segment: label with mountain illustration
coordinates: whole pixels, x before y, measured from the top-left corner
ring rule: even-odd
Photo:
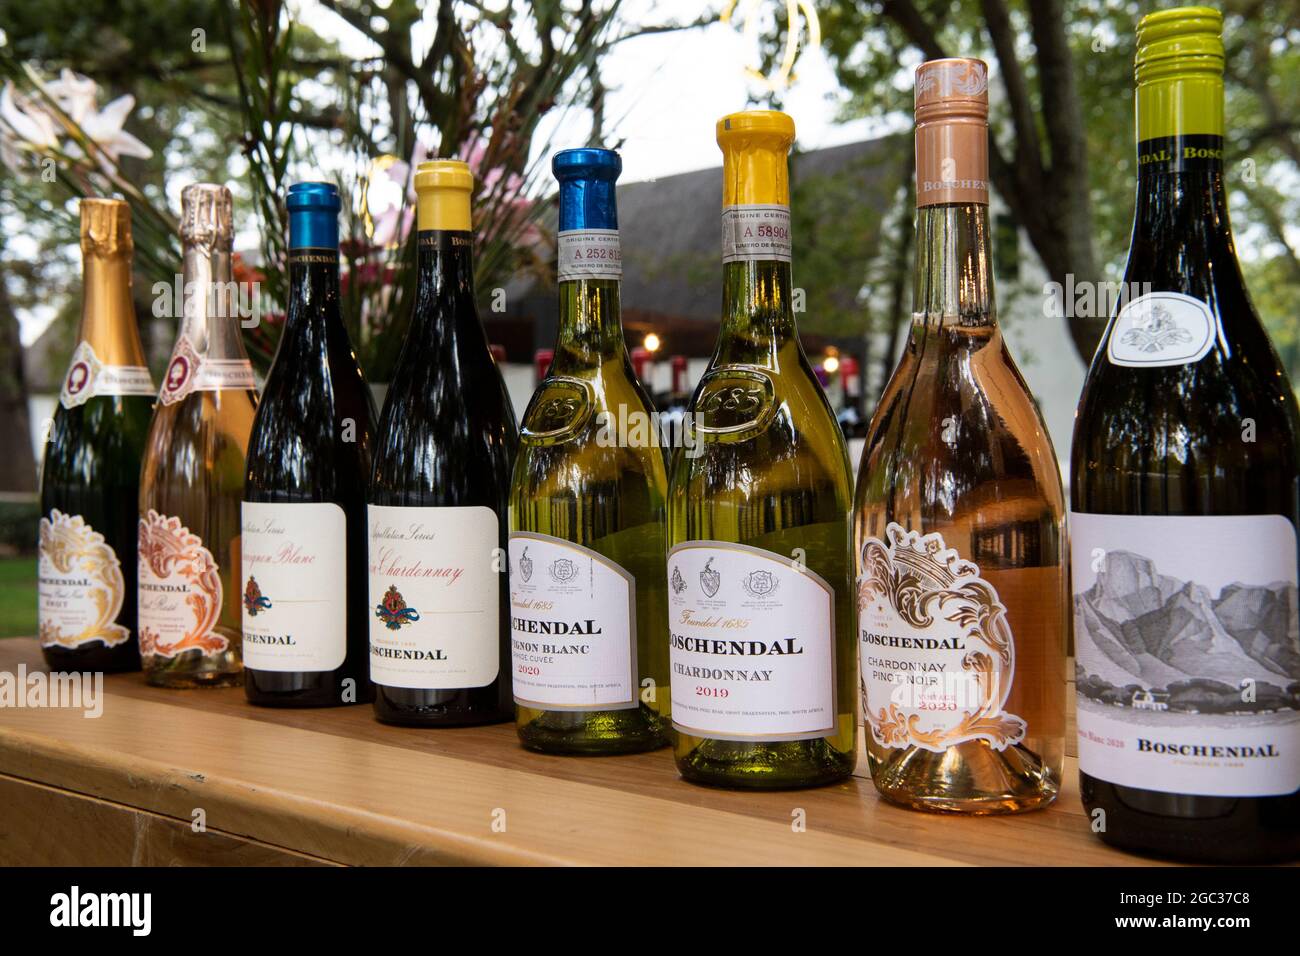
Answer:
[[[1289,794],[1300,788],[1300,617],[1297,610],[1297,537],[1292,523],[1280,515],[1232,516],[1138,516],[1071,513],[1071,523],[1080,769],[1110,783],[1160,792],[1212,796],[1263,796]]]
[[[946,545],[941,533],[921,534],[891,522],[885,528],[885,541],[870,537],[863,545],[858,589],[860,672],[866,726],[879,746],[900,749],[915,747],[939,753],[970,740],[983,740],[998,751],[1021,742],[1026,733],[1026,721],[1005,709],[1015,675],[1015,641],[997,590],[981,576],[980,567]]]
[[[241,508],[242,545],[241,594],[244,665],[249,669],[273,672],[328,672],[342,667],[347,651],[346,597],[347,593],[347,517],[341,505],[331,502],[272,503],[243,501]]]
[[[509,543],[510,565],[511,637],[515,702],[527,707],[584,711],[637,708],[635,580],[624,568],[596,552],[563,539],[531,532],[512,532]]]
[[[673,727],[694,736],[738,741],[812,739],[833,733],[836,719],[834,590],[816,573],[784,556],[737,543],[703,540],[686,542],[670,550],[668,563],[671,688]]]
[[[500,668],[500,575],[506,573],[505,556],[501,553],[497,512],[483,506],[411,507],[368,506],[370,622],[369,660],[372,681],[383,686],[424,689],[482,688],[497,679]]]
[[[1129,367],[1154,367],[1193,364],[1210,352],[1219,328],[1214,315],[1206,302],[1183,294],[1165,291],[1138,295],[1124,304],[1117,315],[1107,342],[1107,356],[1112,364]]]

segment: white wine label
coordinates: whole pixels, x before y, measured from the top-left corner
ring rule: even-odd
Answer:
[[[583,279],[621,279],[622,272],[620,238],[618,230],[600,229],[559,231],[557,238],[557,258],[558,282]]]
[[[186,335],[181,335],[176,342],[158,398],[165,405],[173,404],[194,391],[219,391],[225,389],[253,389],[255,384],[251,363],[247,360],[209,359],[197,352]]]
[[[635,585],[633,577],[623,568],[598,553],[562,539],[529,532],[512,532],[509,543],[510,561],[511,633],[514,699],[518,704],[535,708],[586,711],[637,708]]]
[[[138,543],[138,621],[141,655],[169,658],[196,648],[204,654],[220,653],[228,647],[228,639],[214,630],[221,612],[223,589],[217,562],[198,536],[190,532],[177,517],[164,516],[150,508],[139,520]]]
[[[1297,613],[1297,537],[1292,523],[1280,515],[1230,516],[1130,516],[1072,512],[1070,517],[1075,618],[1077,711],[1080,770],[1112,784],[1175,794],[1254,797],[1289,794],[1300,788],[1300,620]]]
[[[336,670],[344,664],[347,648],[347,516],[340,505],[330,502],[272,503],[243,501],[241,506],[242,600],[243,660],[248,669],[277,672],[323,672]]]
[[[499,549],[499,518],[489,507],[397,507],[369,506],[370,640],[371,681],[385,686],[426,689],[451,689],[487,686],[497,678],[500,668],[500,574],[507,572]]]
[[[124,601],[124,580],[118,557],[106,540],[79,516],[67,515],[54,508],[39,523],[38,604],[40,643],[46,647],[76,648],[97,640],[110,648],[129,640],[131,630],[115,623]]]
[[[69,409],[83,404],[93,397],[104,395],[155,395],[155,388],[149,370],[142,366],[107,365],[101,362],[89,342],[82,341],[75,350],[60,393],[60,403]]]
[[[996,589],[982,577],[979,567],[946,546],[941,533],[921,534],[891,522],[885,529],[886,542],[870,537],[863,545],[858,583],[859,661],[865,724],[878,745],[891,748],[919,748],[940,753],[967,740],[983,740],[1000,751],[1023,740],[1027,722],[1004,710],[1016,671],[1014,639]]]
[[[741,741],[763,741],[819,738],[834,733],[836,719],[834,591],[820,576],[781,555],[735,543],[702,540],[686,542],[670,550],[668,562],[672,723],[678,731],[696,736]]]
[[[788,206],[773,204],[725,206],[722,211],[722,230],[723,262],[748,261],[779,261],[788,263],[792,261],[790,212]]]
[[[1112,364],[1129,367],[1150,367],[1184,365],[1197,362],[1210,351],[1218,332],[1218,326],[1213,313],[1205,302],[1179,293],[1169,292],[1155,292],[1137,296],[1126,303],[1119,311],[1107,342],[1107,355]]]

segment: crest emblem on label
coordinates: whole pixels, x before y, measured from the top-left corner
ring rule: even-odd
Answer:
[[[561,558],[552,562],[549,568],[549,573],[553,580],[559,583],[566,583],[574,579],[579,574],[579,567],[575,562],[567,558]]]
[[[186,336],[182,335],[178,339],[165,374],[159,397],[164,405],[176,403],[193,391],[195,380],[201,360]]]
[[[262,611],[272,608],[272,602],[264,596],[254,577],[250,575],[246,584],[243,597],[244,606],[250,616],[255,617]]]
[[[77,348],[73,356],[63,387],[60,398],[63,405],[68,408],[76,407],[84,403],[95,394],[94,383],[102,366],[90,344],[83,341]]]
[[[522,578],[524,582],[528,582],[531,578],[533,570],[533,560],[528,555],[527,548],[525,545],[519,563]]]
[[[770,571],[758,570],[750,573],[742,580],[742,586],[747,593],[756,598],[766,597],[777,591],[778,581]]]
[[[878,745],[899,749],[917,747],[938,753],[967,740],[982,739],[999,751],[1022,741],[1028,728],[1024,719],[1004,711],[1015,673],[1014,639],[996,589],[982,578],[979,567],[946,546],[940,533],[921,534],[891,522],[886,528],[886,542],[872,537],[864,543],[858,589],[862,687],[865,722]]]
[[[1213,313],[1205,302],[1183,294],[1171,292],[1156,292],[1137,296],[1122,306],[1117,316],[1107,344],[1107,356],[1113,364],[1128,367],[1158,367],[1191,364],[1197,362],[1211,350],[1217,334],[1218,325]]]
[[[711,568],[714,558],[710,557],[706,562],[705,566],[701,571],[699,576],[701,587],[705,594],[711,598],[717,595],[720,588],[721,582],[721,573]]]
[[[420,620],[420,615],[416,609],[409,607],[396,585],[390,585],[387,590],[380,604],[376,607],[375,616],[382,621],[388,630],[399,630],[402,626]]]

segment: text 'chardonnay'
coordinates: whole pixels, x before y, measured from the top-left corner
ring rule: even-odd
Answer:
[[[490,352],[474,299],[471,209],[472,175],[463,161],[439,160],[421,164],[416,171],[418,271],[414,312],[381,417],[369,502],[369,653],[377,718],[390,723],[430,726],[499,722],[513,716],[510,673],[507,543],[507,498],[517,443],[517,425],[501,374]]]
[[[1059,791],[1064,754],[1067,615],[1064,499],[1060,471],[1043,421],[1009,353],[996,321],[988,215],[987,66],[977,59],[946,59],[923,63],[916,72],[917,255],[912,326],[903,352],[870,423],[858,479],[855,509],[860,670],[868,754],[874,785],[890,801],[921,809],[984,813],[1024,811],[1048,805]]]
[[[800,344],[791,305],[791,243],[787,155],[796,134],[791,117],[779,112],[753,111],[729,115],[717,123],[717,139],[723,153],[723,313],[719,342],[688,410],[692,441],[674,450],[670,483],[668,568],[671,711],[677,768],[687,780],[723,786],[774,788],[820,785],[848,776],[856,761],[855,656],[849,538],[850,468],[842,433]]]

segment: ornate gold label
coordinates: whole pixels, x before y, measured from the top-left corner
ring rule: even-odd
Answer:
[[[189,650],[198,649],[207,654],[225,651],[229,640],[213,630],[219,618],[223,591],[217,563],[200,538],[183,525],[178,518],[161,515],[151,508],[139,522],[139,626],[142,656],[156,655],[169,658]]]
[[[1015,672],[1014,639],[996,589],[981,577],[979,566],[947,548],[940,533],[923,535],[891,522],[886,529],[887,543],[873,537],[864,543],[858,589],[860,672],[866,724],[877,744],[892,748],[919,747],[936,753],[968,740],[983,739],[999,751],[1019,742],[1026,733],[1026,721],[1004,710]]]
[[[76,648],[93,641],[102,641],[108,648],[120,645],[130,637],[130,630],[115,623],[124,602],[124,581],[118,557],[106,540],[79,516],[67,515],[54,508],[39,523],[39,632],[42,645],[48,647]]]

